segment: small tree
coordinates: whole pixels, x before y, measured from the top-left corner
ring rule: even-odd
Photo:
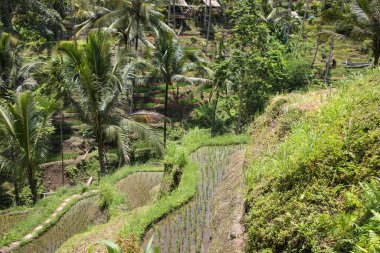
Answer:
[[[0,139],[0,170],[11,174],[13,180],[20,180],[26,175],[32,195],[33,204],[38,200],[37,190],[37,180],[36,175],[47,153],[47,148],[46,141],[48,136],[53,130],[48,118],[51,113],[52,103],[48,103],[36,104],[30,91],[16,95],[16,101],[14,105],[0,106],[0,120],[2,135],[8,137]],[[18,186],[15,182],[15,190],[17,191]]]
[[[119,95],[125,90],[125,83],[123,82],[130,73],[133,68],[130,64],[125,66],[126,60],[126,52],[124,48],[118,48],[114,60],[112,58],[111,48],[108,35],[100,32],[96,32],[89,35],[86,45],[81,51],[74,44],[67,44],[59,48],[66,58],[65,65],[65,70],[67,77],[67,83],[71,102],[76,108],[82,120],[93,128],[98,149],[99,162],[102,174],[106,172],[105,161],[105,140],[111,140],[116,141],[118,145],[119,151],[125,161],[129,161],[130,139],[131,133],[138,136],[143,139],[148,141],[158,152],[162,152],[162,143],[157,136],[155,131],[147,125],[138,122],[134,120],[134,115],[127,115],[117,111],[117,104]],[[140,113],[136,118],[141,118]]]
[[[152,70],[151,77],[157,77],[165,83],[165,105],[164,114],[165,118],[164,125],[164,144],[166,144],[167,136],[168,96],[169,86],[177,82],[184,82],[194,84],[209,82],[209,79],[200,78],[187,75],[198,68],[200,59],[197,55],[197,51],[188,51],[184,50],[177,39],[170,33],[164,33],[156,40],[156,47],[152,62],[150,65]]]
[[[270,93],[281,90],[282,82],[281,83],[283,65],[282,48],[278,41],[271,35],[266,21],[261,14],[259,1],[253,1],[243,0],[237,4],[232,16],[234,27],[233,49],[231,55],[228,59],[228,72],[227,79],[231,80],[234,84],[239,97],[238,114],[236,129],[236,133],[242,132],[243,123],[244,115],[253,115],[263,108],[264,104]]]

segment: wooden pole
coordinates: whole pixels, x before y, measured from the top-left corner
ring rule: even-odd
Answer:
[[[327,82],[328,76],[330,69],[332,57],[332,54],[334,46],[334,39],[332,36],[331,41],[329,55],[327,64],[326,65],[326,69],[325,74],[324,81],[325,85]]]

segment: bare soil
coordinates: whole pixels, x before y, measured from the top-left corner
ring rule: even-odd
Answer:
[[[211,222],[212,238],[208,252],[213,253],[236,252],[244,252],[245,248],[245,228],[242,222],[245,210],[244,211],[245,202],[243,194],[245,184],[243,167],[244,163],[244,150],[243,150],[236,153],[231,157],[229,165],[226,169],[222,183],[217,189],[213,199],[212,208],[212,218]]]
[[[43,179],[44,191],[46,192],[50,191],[54,191],[63,186],[62,181],[62,171],[61,162],[56,162],[54,163],[48,164],[47,166],[43,166]],[[72,185],[69,178],[64,173],[64,185]]]

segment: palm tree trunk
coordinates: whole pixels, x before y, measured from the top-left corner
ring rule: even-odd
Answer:
[[[16,179],[16,181],[14,183],[14,187],[15,199],[16,205],[20,205],[20,191],[18,181],[18,179]]]
[[[298,36],[297,41],[296,41],[294,49],[293,54],[295,54],[297,50],[298,44],[303,33],[304,26],[307,14],[308,8],[310,1],[311,0],[307,0],[305,8],[305,10],[301,26]]]
[[[101,174],[105,174],[106,170],[105,166],[104,149],[104,144],[103,139],[101,134],[97,134],[99,135],[97,139],[98,139],[98,149],[99,163]]]
[[[211,126],[211,137],[214,137],[216,133],[215,125],[216,121],[216,112],[218,103],[219,95],[219,90],[218,88],[216,95],[214,103],[213,110]]]
[[[37,184],[35,178],[35,172],[33,168],[29,165],[28,164],[27,171],[29,185],[32,195],[33,204],[35,204],[37,201],[38,196],[37,193]]]
[[[63,110],[62,108],[60,115],[61,113],[60,126],[60,140],[61,156],[61,165],[62,181],[62,186],[64,186],[64,160],[63,143],[63,123],[64,119]]]
[[[129,113],[132,114],[134,109],[134,97],[135,79],[132,80],[131,93],[131,99],[130,106],[129,111],[130,109]]]
[[[72,12],[73,12],[73,16],[72,16],[74,24],[74,45],[77,46],[77,41],[75,29],[76,21],[76,16],[75,18],[76,13],[75,8],[76,10],[76,0],[72,0],[74,1]]]
[[[318,38],[316,44],[316,49],[314,55],[311,65],[311,67],[313,67],[315,63],[316,58],[319,48],[319,43]]]
[[[176,28],[176,5],[175,0],[173,0],[173,30],[175,34]]]
[[[243,85],[241,82],[239,89],[239,112],[237,124],[236,130],[236,134],[240,134],[241,132],[241,127],[242,121],[241,123],[242,117],[243,101]]]
[[[179,87],[177,83],[176,88],[176,99],[178,105],[179,103]]]
[[[377,66],[380,64],[379,62],[380,54],[380,30],[377,36],[378,37],[374,39],[374,50],[373,48],[374,54],[373,52],[374,58],[374,65]]]
[[[168,9],[167,22],[168,27],[170,23],[171,6],[171,2],[169,1]]]
[[[170,82],[167,78],[166,82],[165,97],[164,118],[165,116],[164,123],[164,147],[166,147],[167,135],[167,117],[168,101],[168,91]]]
[[[206,27],[206,23],[207,13],[207,5],[205,2],[205,7],[204,20],[204,27]]]
[[[326,66],[325,74],[324,79],[324,80],[325,85],[327,82],[328,76],[330,69],[331,62],[332,58],[332,54],[334,46],[334,40],[335,39],[331,38],[331,42],[330,47],[328,60]]]
[[[211,27],[211,19],[212,11],[211,4],[211,0],[209,0],[209,12],[208,19],[209,17],[208,24],[207,32],[206,41],[205,52],[207,52],[208,48],[209,39],[209,35]]]
[[[137,54],[138,50],[138,45],[139,37],[137,33],[136,32],[135,43],[135,49],[136,57],[138,53]],[[137,27],[136,28],[137,31],[139,26],[140,20],[140,19],[141,18],[137,17],[136,24]]]

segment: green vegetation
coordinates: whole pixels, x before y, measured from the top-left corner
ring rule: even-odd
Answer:
[[[62,188],[54,194],[37,202],[32,208],[30,208],[26,217],[15,224],[16,225],[1,237],[0,246],[5,246],[12,242],[20,239],[39,225],[43,223],[58,207],[65,199],[74,194],[82,192],[82,186],[79,186],[74,189]],[[70,202],[70,204],[66,206],[66,210],[76,202],[76,200]],[[64,211],[62,209],[62,214]],[[59,218],[59,214],[57,218]]]
[[[46,162],[50,162],[61,161],[62,156],[60,155],[62,154],[49,154],[46,160]],[[66,160],[70,160],[75,159],[80,155],[76,153],[66,153],[63,155],[63,159]]]
[[[88,188],[80,185],[72,189],[62,188],[50,196],[40,200],[32,208],[28,209],[28,214],[24,219],[15,224],[13,228],[3,235],[2,239],[0,242],[0,246],[4,246],[16,240],[20,239],[25,235],[30,232],[36,227],[44,222],[58,207],[65,199],[75,194],[79,194],[85,192],[90,189],[96,189],[96,187],[92,186]],[[145,165],[133,166],[126,166],[113,174],[102,178],[100,182],[100,190],[103,197],[101,199],[100,206],[102,206],[102,201],[108,204],[107,209],[111,211],[109,213],[112,217],[117,215],[117,206],[123,201],[118,194],[115,184],[122,179],[136,172],[163,171],[162,167],[154,165],[144,164]],[[51,225],[53,225],[59,218],[66,211],[77,202],[77,200],[73,200],[60,213],[56,218],[56,221],[52,221]],[[15,208],[14,211],[19,210],[19,208]],[[45,227],[46,230],[49,227]],[[43,229],[40,233],[44,231]]]
[[[176,189],[172,193],[161,198],[146,209],[141,210],[133,215],[122,232],[122,235],[127,238],[134,234],[140,241],[147,228],[166,214],[178,208],[187,202],[195,195],[199,181],[200,172],[198,166],[189,160],[184,167],[180,183]],[[195,129],[184,136],[184,137],[181,143],[187,158],[190,153],[203,146],[208,146],[229,145],[245,143],[247,140],[247,135],[229,135],[219,136],[214,138],[208,137],[208,130],[204,129]],[[178,163],[183,164],[182,154],[177,152],[180,157],[172,161],[174,163]],[[170,149],[175,153],[175,149]]]
[[[367,77],[345,82],[320,110],[302,117],[295,110],[281,116],[281,104],[267,112],[268,121],[272,120],[284,126],[288,123],[287,130],[283,130],[278,135],[289,135],[276,149],[268,149],[259,156],[254,158],[247,168],[247,175],[249,212],[247,218],[249,230],[249,251],[259,251],[270,250],[274,251],[305,250],[315,252],[326,251],[343,252],[369,250],[374,247],[372,239],[378,232],[376,222],[376,195],[378,191],[377,172],[379,162],[378,153],[379,116],[377,112],[379,108],[379,72],[377,71]],[[253,145],[259,147],[260,141],[255,133],[258,129],[253,131]]]
[[[223,146],[245,143],[252,136],[246,155],[246,213],[243,221],[249,238],[245,250],[251,252],[380,252],[379,165],[379,108],[380,0],[338,0],[334,1],[302,0],[177,1],[115,0],[1,0],[0,5],[0,220],[7,220],[6,214],[18,210],[29,210],[18,222],[11,219],[0,239],[0,246],[8,246],[40,226],[32,241],[15,250],[25,252],[54,250],[69,239],[63,250],[86,252],[88,238],[92,243],[111,236],[118,242],[101,241],[111,251],[136,252],[141,245],[149,244],[147,252],[154,251],[150,228],[157,225],[165,235],[156,234],[164,251],[207,251],[214,216],[213,195],[221,183],[228,158],[242,146]],[[74,234],[83,232],[92,221],[91,214],[98,217],[94,224],[107,222],[111,230],[97,226],[69,241]],[[228,168],[243,174],[243,158],[236,154],[240,162]],[[79,226],[69,226],[77,213],[81,220]],[[66,198],[57,215],[43,224]],[[200,154],[199,147],[222,145],[206,149],[208,154]],[[226,243],[240,241],[232,233]],[[242,201],[244,195],[240,191],[235,199]],[[242,244],[236,251],[244,251]]]
[[[35,102],[31,93],[27,92],[18,97],[14,106],[9,105],[5,108],[0,106],[0,121],[4,127],[0,128],[2,136],[10,136],[6,139],[2,139],[0,144],[2,148],[2,152],[10,153],[9,157],[0,155],[0,167],[1,171],[5,171],[10,174],[15,187],[15,194],[16,202],[19,202],[19,197],[22,180],[25,180],[25,174],[27,179],[32,196],[33,204],[38,200],[37,179],[36,174],[39,166],[42,162],[46,153],[44,143],[52,130],[48,117],[50,116],[52,105],[52,101],[41,101],[40,105],[41,109],[39,110],[38,106]]]

